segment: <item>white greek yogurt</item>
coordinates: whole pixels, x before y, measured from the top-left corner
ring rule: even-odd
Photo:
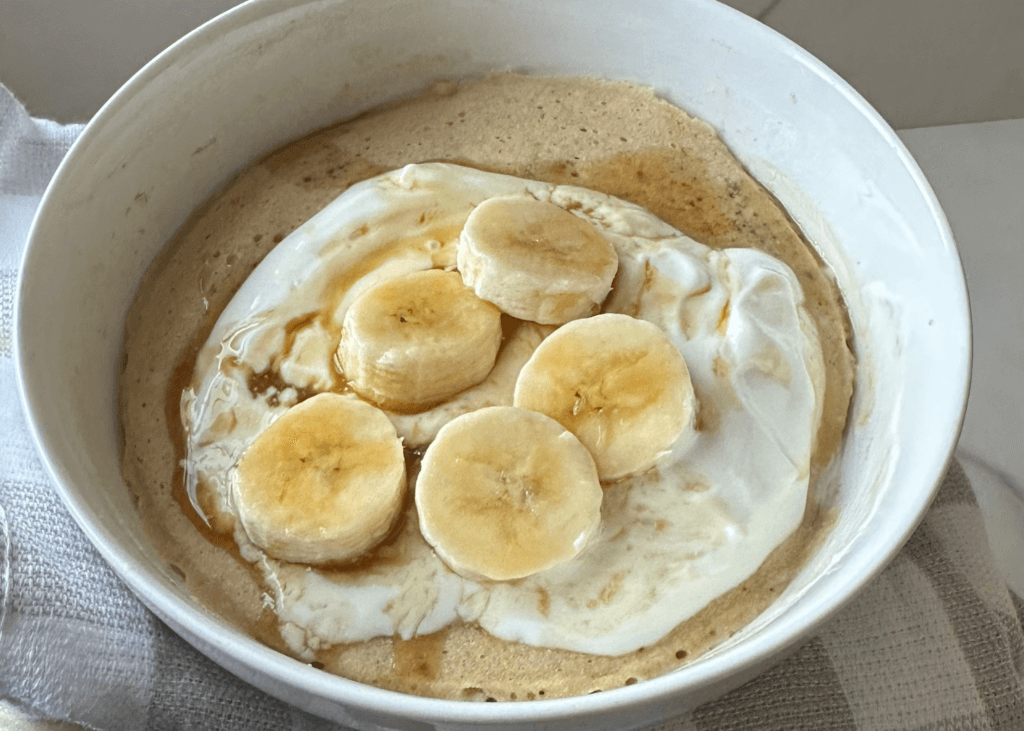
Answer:
[[[381,550],[383,559],[346,571],[326,571],[266,557],[238,526],[234,534],[244,557],[261,569],[288,646],[305,659],[330,645],[395,635],[405,638],[432,633],[456,621],[473,621],[500,639],[611,656],[652,644],[717,597],[747,579],[801,522],[806,505],[811,451],[821,415],[824,373],[819,342],[796,278],[785,264],[753,249],[712,250],[688,238],[640,207],[593,191],[526,180],[445,164],[411,165],[353,186],[273,249],[242,286],[219,319],[198,359],[192,387],[183,394],[181,411],[187,438],[186,476],[191,497],[201,481],[221,511],[233,513],[228,478],[241,453],[262,429],[306,394],[344,386],[332,359],[347,306],[362,289],[392,275],[431,268],[454,269],[459,231],[473,207],[493,196],[523,195],[555,203],[595,225],[616,246],[620,269],[604,309],[649,320],[663,329],[685,358],[700,406],[699,431],[682,439],[647,472],[606,486],[599,532],[574,560],[514,582],[475,583],[450,571],[421,537],[411,505],[397,540]],[[486,381],[420,414],[388,414],[407,447],[424,447],[451,418],[485,406],[511,405],[516,374],[551,327],[524,323],[507,339]]]

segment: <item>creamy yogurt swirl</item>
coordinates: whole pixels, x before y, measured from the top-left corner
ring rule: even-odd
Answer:
[[[752,249],[713,250],[686,237],[642,208],[588,189],[552,185],[445,164],[411,165],[353,186],[284,240],[256,268],[219,318],[197,361],[192,387],[183,393],[181,408],[187,443],[186,476],[191,497],[202,483],[220,511],[234,514],[228,477],[247,445],[288,407],[316,391],[345,389],[332,357],[346,310],[358,292],[391,276],[431,268],[453,269],[459,233],[472,208],[491,197],[520,195],[553,202],[594,225],[615,246],[620,267],[604,309],[648,320],[662,328],[686,360],[700,407],[697,432],[660,456],[653,470],[606,485],[600,531],[574,560],[514,582],[474,582],[455,574],[430,550],[410,516],[383,559],[346,571],[329,571],[274,560],[252,544],[240,526],[234,532],[244,558],[260,567],[287,644],[303,658],[331,645],[396,635],[405,638],[432,633],[458,621],[476,622],[497,638],[609,656],[630,652],[658,640],[718,596],[744,581],[798,526],[804,514],[814,439],[821,416],[824,371],[819,341],[796,278],[785,263]],[[509,335],[486,381],[421,414],[388,414],[408,448],[424,447],[454,417],[486,406],[510,405],[518,371],[552,328],[524,322]]]

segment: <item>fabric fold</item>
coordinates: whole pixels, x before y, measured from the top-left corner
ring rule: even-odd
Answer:
[[[32,118],[25,109],[6,88],[0,85],[0,194],[19,195],[41,195],[65,155],[84,128],[81,124],[61,125],[51,121]]]

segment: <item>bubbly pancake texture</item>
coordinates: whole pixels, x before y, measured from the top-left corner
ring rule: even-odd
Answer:
[[[748,177],[707,127],[639,88],[601,82],[500,76],[470,84],[440,86],[419,98],[306,138],[253,165],[193,219],[151,270],[126,323],[125,367],[119,391],[126,442],[123,469],[153,541],[198,599],[269,644],[288,651],[272,617],[264,612],[260,579],[236,554],[231,516],[217,513],[210,530],[188,512],[174,468],[182,450],[175,397],[191,379],[191,362],[227,300],[269,248],[353,182],[412,161],[443,159],[554,183],[569,183],[615,194],[646,207],[693,238],[715,249],[746,245],[785,260],[797,276],[821,340],[825,369],[823,417],[810,467],[812,484],[840,441],[850,392],[852,367],[841,300],[829,277],[775,202]],[[761,611],[791,578],[828,524],[828,515],[812,502],[801,528],[747,581],[718,599],[664,639],[614,660],[567,651],[553,651],[500,640],[466,623],[433,635],[407,640],[388,637],[322,650],[313,661],[344,676],[394,689],[444,697],[522,699],[585,693],[657,675],[725,638]],[[699,427],[712,430],[723,416],[711,410],[698,414]],[[386,544],[373,558],[382,562],[399,560],[397,544]],[[252,373],[253,379],[274,379],[274,372]],[[172,337],[158,341],[149,338],[169,329]],[[216,507],[206,495],[208,514]]]

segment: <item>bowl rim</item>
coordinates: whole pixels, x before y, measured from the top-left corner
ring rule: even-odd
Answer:
[[[300,6],[312,4],[317,0],[249,0],[211,19],[175,42],[136,73],[104,104],[75,141],[46,188],[32,222],[20,265],[16,295],[14,346],[16,377],[29,431],[60,498],[93,545],[134,594],[188,642],[228,670],[255,665],[271,680],[290,687],[301,681],[306,692],[350,707],[372,712],[388,707],[412,718],[452,723],[545,722],[627,710],[710,688],[755,666],[758,674],[788,651],[794,650],[853,599],[888,565],[923,519],[950,464],[966,411],[972,361],[970,315],[966,280],[950,226],[928,181],[898,136],[873,107],[842,78],[809,53],[770,28],[728,6],[719,6],[719,12],[734,13],[733,22],[750,23],[752,31],[763,33],[806,68],[824,78],[869,121],[892,148],[926,202],[944,247],[956,253],[955,263],[962,290],[949,295],[961,299],[967,318],[965,359],[955,367],[960,390],[950,400],[950,411],[956,415],[947,434],[937,442],[944,455],[921,474],[921,493],[903,521],[897,538],[870,556],[872,567],[808,621],[801,614],[779,618],[758,642],[732,647],[729,651],[638,684],[591,695],[546,700],[542,703],[477,703],[429,698],[386,690],[319,671],[245,637],[240,639],[219,630],[199,608],[163,590],[158,579],[141,570],[118,545],[118,536],[91,521],[85,497],[71,487],[76,481],[70,467],[52,455],[34,407],[44,396],[33,390],[23,344],[28,326],[23,315],[23,273],[31,265],[39,223],[58,202],[61,182],[80,154],[100,134],[104,124],[131,100],[135,93],[177,61],[224,32]],[[197,635],[198,643],[181,633],[185,624]],[[712,0],[687,0],[691,4],[720,5]]]

